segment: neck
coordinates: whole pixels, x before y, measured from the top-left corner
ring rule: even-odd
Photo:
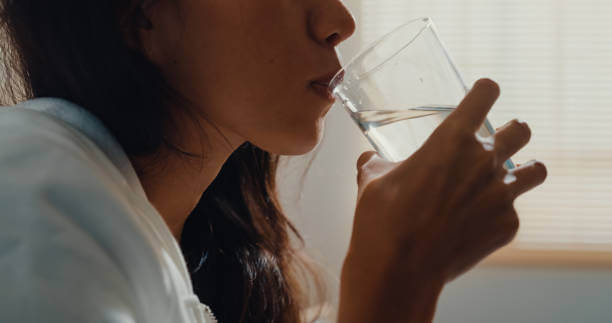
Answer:
[[[139,177],[148,199],[161,215],[174,236],[179,242],[185,221],[194,209],[205,191],[219,173],[223,165],[235,149],[245,142],[234,133],[221,127],[202,121],[202,129],[207,130],[203,137],[199,127],[188,127],[196,124],[188,119],[184,122],[178,123],[182,128],[178,147],[182,150],[201,157],[195,157],[187,156],[162,146],[159,153],[152,156],[142,157],[130,157]]]

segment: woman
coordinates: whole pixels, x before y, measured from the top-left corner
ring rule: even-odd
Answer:
[[[25,101],[0,112],[1,232],[2,286],[0,322],[214,322],[271,322],[298,322],[309,300],[301,269],[308,265],[289,239],[298,234],[279,207],[274,177],[279,155],[300,155],[311,151],[320,139],[324,116],[333,103],[325,89],[332,75],[340,69],[334,48],[354,32],[354,21],[339,0],[276,0],[192,1],[188,0],[81,1],[2,0],[2,16],[7,40],[4,44],[7,104]],[[530,140],[528,125],[514,120],[497,132],[494,147],[485,146],[473,135],[500,93],[494,81],[480,80],[453,114],[441,125],[418,152],[402,163],[390,163],[367,151],[357,160],[359,192],[350,247],[342,271],[338,322],[431,322],[438,296],[448,282],[512,239],[519,225],[512,203],[516,197],[543,182],[547,172],[541,163],[527,163],[508,175],[501,164]]]

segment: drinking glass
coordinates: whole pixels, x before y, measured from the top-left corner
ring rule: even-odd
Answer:
[[[395,162],[402,161],[411,155],[422,145],[435,129],[463,99],[469,90],[449,54],[442,43],[431,18],[425,17],[413,20],[398,27],[374,42],[349,62],[330,82],[330,91],[343,105],[377,152],[385,159]],[[487,119],[476,133],[477,136],[488,137],[494,134],[495,130]],[[507,160],[504,166],[508,169],[514,168],[513,161]]]

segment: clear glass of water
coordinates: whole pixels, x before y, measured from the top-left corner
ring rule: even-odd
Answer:
[[[469,90],[447,51],[439,38],[432,20],[426,17],[413,20],[400,26],[376,41],[349,62],[331,81],[330,90],[336,98],[340,100],[353,119],[378,153],[385,159],[395,162],[402,161],[414,153],[427,139],[435,129],[463,99]],[[476,135],[490,137],[495,131],[487,119]],[[508,169],[514,168],[513,162],[509,159],[504,166]]]

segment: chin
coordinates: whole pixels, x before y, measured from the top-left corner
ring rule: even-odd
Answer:
[[[304,155],[310,152],[315,149],[319,142],[319,137],[313,137],[311,138],[300,138],[299,142],[298,140],[291,142],[286,145],[281,149],[279,149],[279,155],[294,156]]]
[[[298,133],[284,134],[280,134],[275,138],[282,138],[282,140],[277,140],[274,145],[270,145],[269,149],[263,149],[269,152],[277,155],[294,156],[304,155],[314,150],[320,142],[323,136],[324,129],[322,121],[318,125],[310,129],[305,130]]]

